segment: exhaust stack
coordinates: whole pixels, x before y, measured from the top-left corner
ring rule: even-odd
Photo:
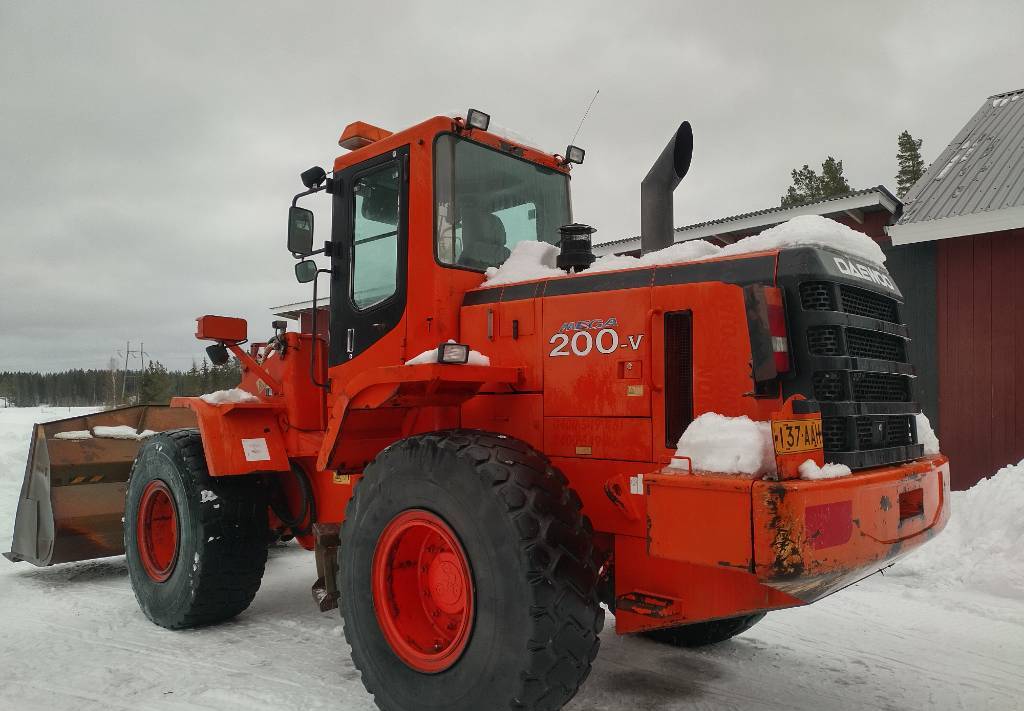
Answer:
[[[693,141],[691,125],[684,121],[677,130],[641,183],[641,250],[643,254],[673,245],[674,226],[672,194],[688,171],[692,157]]]

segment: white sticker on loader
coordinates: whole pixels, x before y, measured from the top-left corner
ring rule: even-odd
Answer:
[[[634,495],[643,495],[644,491],[643,474],[638,474],[630,477],[630,493]]]
[[[251,462],[268,461],[271,459],[266,438],[255,438],[253,439],[242,439],[241,442],[246,460]]]

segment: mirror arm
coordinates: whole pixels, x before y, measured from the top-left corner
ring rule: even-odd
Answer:
[[[326,190],[328,186],[325,183],[325,185],[298,193],[293,198],[291,206],[296,208],[299,198],[312,194]]]

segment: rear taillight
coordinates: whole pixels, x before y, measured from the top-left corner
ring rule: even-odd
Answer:
[[[751,349],[753,379],[758,383],[765,383],[775,380],[779,375],[790,371],[791,364],[782,289],[761,285],[744,286],[744,298],[747,315]]]
[[[785,313],[781,289],[773,287],[764,287],[765,297],[772,350],[774,355],[774,361],[777,372],[781,373],[788,372],[790,368],[789,342],[787,333]]]

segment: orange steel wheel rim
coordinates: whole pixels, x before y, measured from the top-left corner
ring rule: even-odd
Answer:
[[[141,497],[137,522],[137,533],[138,551],[143,568],[148,576],[156,582],[165,582],[173,572],[177,558],[179,533],[177,513],[172,492],[163,480],[155,480],[146,485]]]
[[[474,595],[471,572],[467,557],[454,532],[440,517],[426,510],[414,509],[401,513],[386,526],[377,544],[372,565],[372,591],[375,614],[382,633],[395,654],[409,667],[422,673],[437,673],[448,669],[458,660],[468,644],[473,623]]]

